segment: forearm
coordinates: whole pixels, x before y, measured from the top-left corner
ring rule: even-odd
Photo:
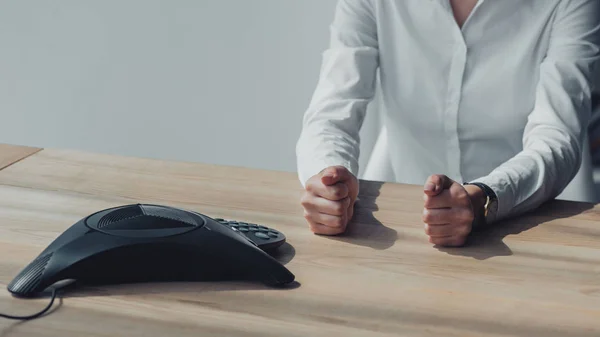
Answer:
[[[488,175],[477,180],[490,186],[498,196],[498,214],[496,220],[528,211],[559,195],[572,180],[579,170],[582,156],[582,147],[591,116],[591,103],[600,59],[600,3],[596,0],[570,0],[559,3],[546,58],[540,65],[540,74],[536,94],[535,105],[528,118],[523,137],[523,150],[511,159],[497,168]]]
[[[378,44],[375,20],[370,1],[360,0],[340,0],[338,4],[334,21],[331,26],[331,40],[329,48],[324,52],[319,81],[308,108],[304,115],[302,130],[296,146],[298,173],[302,184],[326,167],[339,165],[346,167],[354,176],[358,174],[359,140],[359,131],[365,117],[367,106],[373,97],[378,63]]]
[[[497,214],[493,221],[497,221],[508,217],[515,216],[534,209],[538,207],[543,203],[554,198],[560,194],[573,178],[579,169],[581,158],[580,144],[574,139],[566,136],[564,141],[558,141],[552,137],[537,139],[524,150],[486,176],[475,180],[489,186],[498,195],[498,207]]]
[[[358,169],[359,148],[360,140],[358,132],[361,123],[359,113],[354,113],[343,117],[329,118],[322,116],[306,121],[296,146],[297,164],[299,178],[303,184],[311,177],[327,167],[340,165],[348,169],[353,175],[358,176]],[[357,109],[362,112],[366,103],[361,104],[357,102],[351,104],[345,109]]]

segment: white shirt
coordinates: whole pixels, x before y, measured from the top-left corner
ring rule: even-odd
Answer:
[[[324,52],[319,82],[304,117],[302,131],[296,147],[299,179],[302,183],[328,166],[343,165],[358,177],[359,132],[377,85],[381,91],[380,107],[387,136],[386,151],[397,183],[424,184],[430,174],[445,174],[458,182],[482,181],[496,192],[499,204],[496,220],[529,210],[558,195],[574,177],[580,166],[584,132],[591,115],[590,100],[593,78],[598,74],[600,35],[600,0],[480,0],[461,29],[456,23],[448,0],[339,0],[331,29],[330,47]]]

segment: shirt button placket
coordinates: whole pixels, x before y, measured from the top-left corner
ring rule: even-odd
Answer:
[[[448,165],[449,172],[447,173],[451,178],[462,182],[463,180],[460,168],[461,157],[458,133],[458,117],[462,87],[463,77],[466,63],[467,51],[466,45],[462,42],[457,45],[452,59],[449,77],[446,105],[445,122],[444,120],[446,139],[446,158]]]

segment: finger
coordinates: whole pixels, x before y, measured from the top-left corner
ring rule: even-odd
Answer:
[[[453,207],[453,199],[450,190],[446,189],[437,195],[433,196],[424,193],[424,207],[428,209],[432,209],[449,208]]]
[[[336,216],[322,213],[316,213],[308,212],[308,218],[309,218],[316,223],[329,227],[336,228],[345,228],[347,221],[347,215],[345,214],[340,216]]]
[[[452,209],[448,208],[449,209],[428,209],[426,207],[423,211],[422,220],[424,223],[432,225],[442,225],[452,223]]]
[[[345,167],[341,166],[334,166],[325,169],[322,173],[321,180],[322,183],[327,186],[335,184],[339,182],[344,182],[350,180],[353,176]]]
[[[344,182],[340,182],[333,185],[328,186],[323,184],[317,184],[312,192],[321,197],[329,200],[336,201],[341,200],[349,196],[349,188]]]
[[[345,228],[335,228],[326,226],[309,220],[309,222],[308,220],[310,230],[315,234],[324,235],[336,235],[340,234],[344,232]]]
[[[454,206],[471,206],[471,200],[469,194],[464,186],[460,184],[453,184],[450,188],[449,190]],[[478,188],[480,187],[475,187]]]
[[[425,234],[431,237],[438,238],[452,237],[459,234],[459,231],[456,226],[450,224],[436,225],[432,225],[425,223],[424,228]]]
[[[431,237],[429,238],[429,242],[434,244],[437,245],[445,247],[459,247],[464,246],[467,240],[467,236],[452,236],[450,237],[443,237],[439,238]]]
[[[323,198],[314,196],[310,201],[303,205],[306,210],[313,213],[320,213],[337,216],[341,216],[346,214],[349,206],[350,200],[349,198],[345,198],[341,200],[335,201],[330,200]]]
[[[472,211],[468,208],[460,208],[455,207],[451,208],[427,209],[426,207],[423,211],[422,219],[424,223],[435,225],[449,224],[464,225],[468,225],[472,223],[474,217]]]
[[[448,189],[452,185],[453,181],[444,175],[439,175],[431,175],[427,180],[424,186],[424,192],[429,195],[436,195],[443,191],[444,189]]]

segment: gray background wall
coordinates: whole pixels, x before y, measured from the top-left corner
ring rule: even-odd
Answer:
[[[0,142],[38,146],[70,148],[117,154],[242,166],[289,171],[295,171],[295,143],[300,132],[302,116],[308,104],[318,78],[322,52],[327,46],[336,0],[101,0],[63,0],[57,1],[5,0],[0,3]]]
[[[327,46],[336,0],[5,0],[0,2],[0,142],[45,147],[69,148],[116,154],[241,166],[295,172],[295,144],[300,132],[302,117],[318,79],[322,53]],[[371,109],[362,132],[362,168],[365,163],[378,131],[376,109]],[[600,171],[596,170],[596,181],[600,183]]]

